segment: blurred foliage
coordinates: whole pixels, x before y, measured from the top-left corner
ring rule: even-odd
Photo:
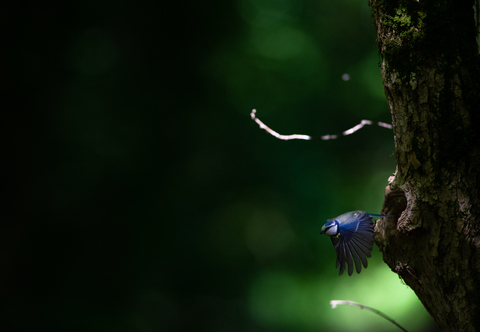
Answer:
[[[417,331],[435,330],[433,322],[415,295],[385,265],[377,248],[362,275],[338,277],[331,240],[318,234],[325,220],[356,208],[379,214],[388,177],[395,169],[392,131],[371,125],[353,135],[330,141],[278,141],[258,128],[248,114],[255,107],[261,119],[280,133],[337,134],[366,119],[391,122],[379,71],[374,29],[366,1],[226,0],[163,4],[159,2],[94,2],[14,4],[5,9],[11,22],[7,40],[5,73],[10,80],[6,92],[15,102],[11,116],[8,147],[12,184],[2,230],[2,323],[7,331],[350,331],[395,330],[394,326],[372,314],[355,307],[330,308],[329,300],[353,300],[383,311],[405,327]]]

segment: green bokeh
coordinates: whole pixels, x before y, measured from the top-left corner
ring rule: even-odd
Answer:
[[[371,125],[352,135],[329,141],[280,141],[265,133],[249,117],[255,107],[259,118],[282,134],[300,133],[313,135],[338,134],[365,119],[390,123],[391,119],[383,93],[373,27],[367,1],[211,0],[167,5],[148,1],[135,3],[83,2],[72,4],[41,4],[8,9],[13,21],[6,51],[10,84],[8,93],[16,100],[9,145],[14,163],[10,173],[16,181],[9,194],[14,203],[5,214],[4,254],[3,310],[7,331],[352,331],[395,330],[394,326],[371,313],[355,307],[330,308],[329,300],[351,300],[379,309],[412,331],[435,331],[434,323],[411,290],[382,262],[381,254],[375,248],[368,268],[359,275],[338,277],[331,240],[318,234],[325,220],[357,208],[379,214],[387,179],[395,169],[392,131]]]

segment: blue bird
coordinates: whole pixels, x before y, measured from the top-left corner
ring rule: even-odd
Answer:
[[[333,245],[337,255],[336,268],[340,267],[339,275],[342,275],[345,269],[345,264],[348,263],[348,273],[350,277],[353,272],[353,263],[354,261],[357,273],[361,272],[362,263],[365,269],[368,266],[367,257],[371,257],[370,253],[373,247],[374,241],[374,224],[371,217],[394,217],[392,216],[377,214],[368,214],[363,211],[358,210],[345,213],[335,218],[328,220],[323,226],[320,233],[330,236]]]

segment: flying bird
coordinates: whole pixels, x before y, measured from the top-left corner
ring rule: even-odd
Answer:
[[[350,277],[353,272],[353,263],[354,261],[357,273],[361,273],[361,264],[366,268],[368,267],[367,257],[371,257],[370,253],[373,247],[374,241],[374,224],[371,217],[394,217],[389,215],[373,214],[368,214],[364,211],[358,210],[345,213],[335,218],[327,220],[321,229],[320,234],[324,234],[329,235],[337,255],[336,268],[340,266],[339,275],[342,275],[345,270],[346,263],[348,263],[348,273]]]

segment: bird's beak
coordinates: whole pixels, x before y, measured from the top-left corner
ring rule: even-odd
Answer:
[[[319,233],[320,235],[325,234],[323,230]]]

